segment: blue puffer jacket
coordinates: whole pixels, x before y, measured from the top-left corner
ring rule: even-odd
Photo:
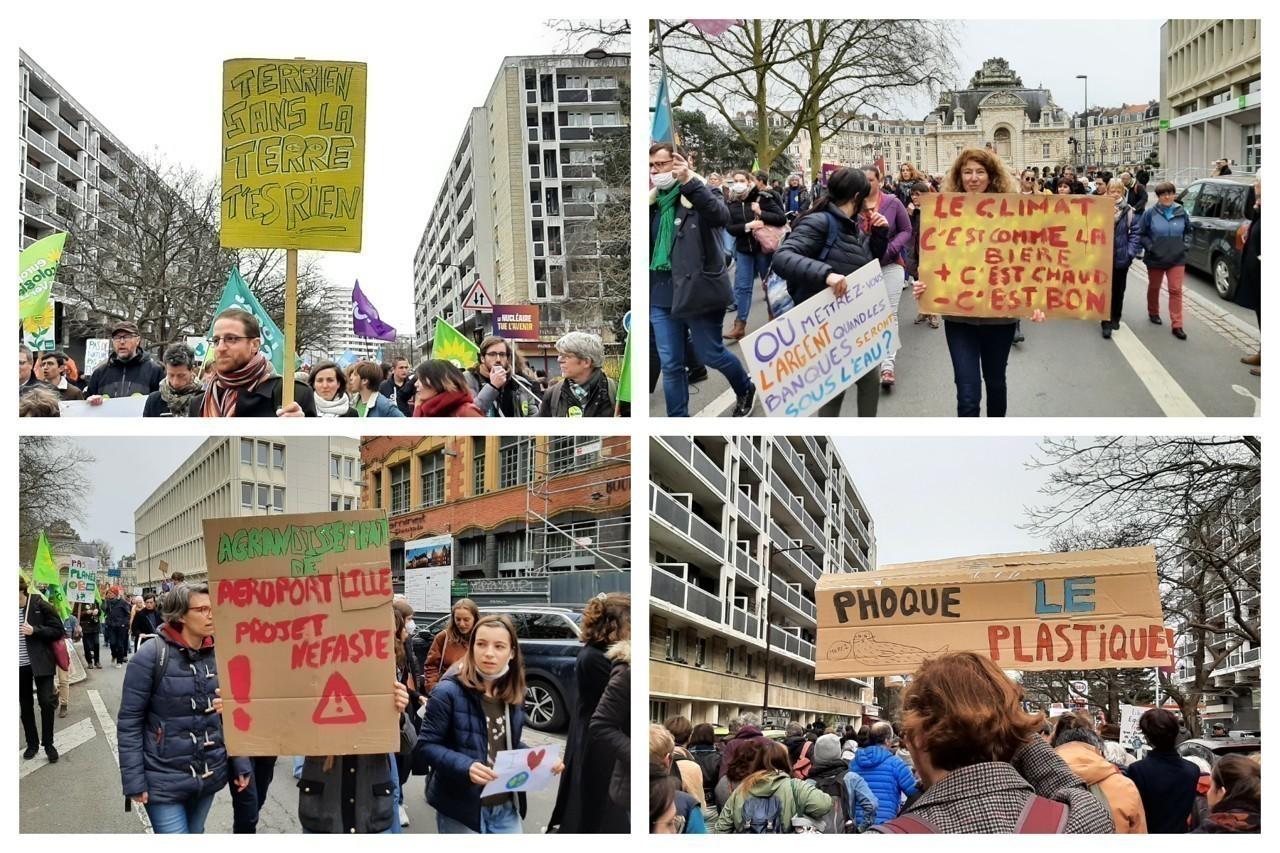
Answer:
[[[480,787],[469,779],[470,766],[475,762],[488,763],[488,741],[486,719],[480,693],[462,685],[454,673],[439,682],[433,690],[413,754],[413,773],[418,774],[433,773],[427,792],[428,803],[439,812],[465,824],[476,833],[480,831]],[[525,748],[520,739],[525,718],[523,706],[510,706],[512,748]],[[525,795],[521,792],[518,796],[521,818],[527,813]]]
[[[228,784],[229,771],[220,715],[208,711],[219,685],[212,637],[199,649],[189,648],[169,625],[160,627],[160,640],[143,644],[127,665],[117,725],[120,768],[124,795],[130,797],[146,792],[151,803],[179,803],[217,792]],[[152,691],[155,666],[162,643],[168,647],[167,661],[156,690]],[[248,758],[232,758],[230,775],[249,775],[251,766]]]
[[[1167,207],[1156,205],[1147,208],[1141,218],[1139,232],[1141,243],[1145,250],[1144,260],[1147,267],[1153,269],[1168,269],[1185,265],[1187,244],[1191,229],[1191,222],[1188,213],[1181,205],[1175,203]]]
[[[871,789],[878,803],[875,819],[876,825],[881,824],[897,816],[900,807],[901,795],[911,796],[916,790],[916,783],[912,772],[903,761],[881,744],[857,749],[849,768],[861,777]]]
[[[1142,250],[1142,244],[1140,238],[1141,214],[1136,213],[1126,202],[1121,202],[1121,206],[1114,224],[1113,259],[1113,269],[1128,269],[1133,261]]]

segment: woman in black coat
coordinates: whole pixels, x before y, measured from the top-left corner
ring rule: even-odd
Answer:
[[[614,761],[602,750],[589,751],[588,727],[609,682],[612,666],[606,652],[612,645],[629,637],[630,597],[624,593],[591,599],[584,610],[582,626],[583,647],[576,660],[577,705],[571,718],[564,761],[565,765],[554,809],[548,825],[563,833],[627,833],[629,828],[619,811],[608,802],[608,788]]]
[[[610,812],[609,823],[616,823],[623,828],[600,831],[626,832],[629,825],[630,784],[630,639],[615,643],[606,653],[612,664],[609,682],[588,727],[588,745],[593,754],[599,751],[612,766],[607,790]]]
[[[845,276],[883,255],[888,240],[887,221],[877,210],[870,213],[873,230],[869,235],[862,232],[856,220],[870,191],[869,179],[859,170],[843,168],[830,175],[826,195],[793,224],[793,230],[774,256],[773,268],[787,283],[789,293],[797,305],[821,293],[829,287],[841,294],[846,287]],[[857,413],[859,417],[872,417],[876,414],[880,389],[878,370],[871,370],[857,381]],[[823,404],[817,413],[821,416],[838,416],[846,393],[842,392]]]
[[[1261,306],[1260,283],[1261,200],[1261,179],[1259,175],[1255,181],[1253,191],[1246,200],[1246,215],[1251,221],[1243,250],[1241,266],[1241,280],[1234,297],[1237,304],[1255,311],[1260,325],[1260,310]],[[1260,376],[1260,348],[1258,353],[1242,358],[1240,362],[1252,366],[1251,374]]]
[[[726,230],[734,239],[734,292],[737,308],[737,315],[732,330],[724,335],[725,340],[738,340],[746,335],[746,328],[753,295],[753,285],[757,278],[763,283],[767,279],[774,254],[765,252],[753,233],[763,226],[784,227],[787,223],[786,215],[777,197],[770,191],[762,189],[744,169],[733,172],[728,197],[729,223]]]

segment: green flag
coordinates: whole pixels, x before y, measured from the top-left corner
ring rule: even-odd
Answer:
[[[631,402],[631,349],[632,335],[628,334],[625,346],[622,367],[618,383],[617,398],[620,402]]]
[[[237,269],[232,269],[214,316],[229,308],[239,308],[253,314],[261,325],[261,352],[272,364],[276,375],[284,375],[284,360],[283,356],[284,334],[253,295]],[[208,336],[213,337],[213,322],[211,321]],[[211,346],[205,359],[213,357]]]
[[[21,251],[19,259],[19,286],[20,320],[38,317],[46,312],[67,235],[64,231],[44,237]]]
[[[753,162],[752,170],[753,176],[757,173],[761,171],[760,163],[757,155]]]
[[[101,607],[103,604],[103,597],[102,590],[103,584],[100,582],[95,582],[95,602]]]
[[[432,346],[432,358],[447,360],[464,370],[477,365],[479,358],[479,347],[441,318],[437,318]]]
[[[61,618],[66,619],[72,609],[66,598],[65,590],[44,532],[42,530],[33,565],[32,579],[36,585],[46,586],[46,598]]]

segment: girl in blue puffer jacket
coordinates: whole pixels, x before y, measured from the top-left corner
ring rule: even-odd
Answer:
[[[127,809],[133,802],[145,806],[155,833],[201,833],[215,795],[234,775],[237,790],[244,790],[251,782],[249,758],[229,758],[222,733],[222,708],[214,650],[212,613],[207,584],[182,584],[162,596],[159,611],[163,621],[156,641],[143,644],[127,664],[117,725],[120,770]]]
[[[459,662],[457,672],[447,675],[433,689],[414,753],[414,773],[434,772],[427,791],[428,803],[436,810],[439,833],[521,833],[527,803],[523,793],[480,796],[484,785],[498,777],[492,767],[499,751],[526,748],[520,740],[525,717],[523,708],[525,689],[524,667],[514,624],[505,614],[480,617],[471,633],[467,652]],[[557,774],[563,770],[562,762],[552,769]]]

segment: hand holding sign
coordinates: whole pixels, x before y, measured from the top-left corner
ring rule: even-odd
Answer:
[[[563,765],[560,759],[560,744],[550,744],[542,747],[498,751],[493,769],[483,768],[494,775],[481,792],[481,797],[496,794],[539,791],[551,785]],[[472,764],[472,778],[475,782],[475,769],[477,765]]]

